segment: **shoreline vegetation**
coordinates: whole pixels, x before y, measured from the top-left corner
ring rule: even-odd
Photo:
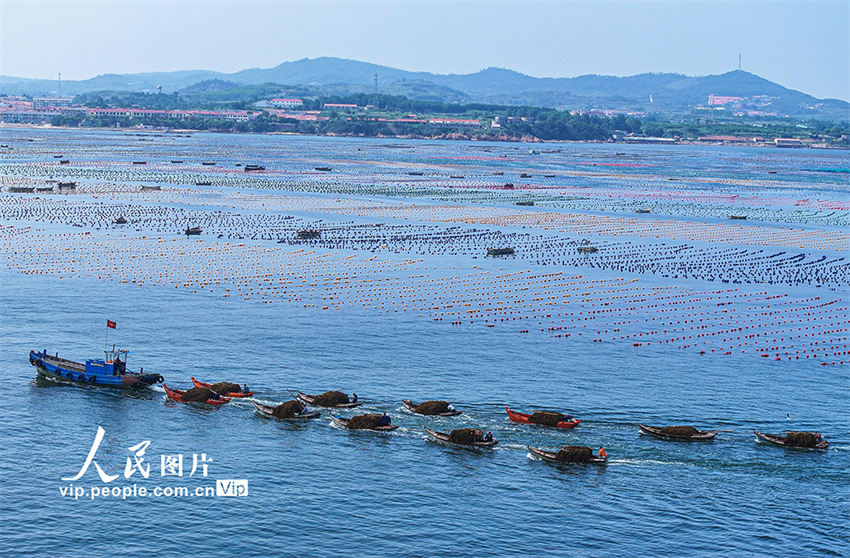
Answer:
[[[786,139],[784,147],[850,147],[850,123],[770,117],[695,116],[676,118],[661,115],[625,114],[602,110],[576,111],[530,106],[471,103],[465,104],[411,99],[403,96],[358,94],[343,96],[325,96],[297,99],[299,110],[275,110],[263,105],[270,91],[263,90],[237,94],[233,90],[184,94],[105,92],[81,94],[73,98],[73,105],[50,114],[40,122],[54,127],[208,131],[246,133],[289,133],[303,135],[410,139],[504,141],[530,143],[557,141],[647,143],[707,143],[770,146],[778,139]]]
[[[768,142],[747,142],[701,141],[696,138],[672,138],[668,141],[661,142],[645,141],[633,141],[609,138],[605,139],[542,139],[532,136],[514,136],[502,133],[471,133],[458,131],[429,134],[374,134],[376,135],[331,132],[291,131],[263,131],[241,130],[227,127],[221,128],[210,127],[198,128],[136,124],[131,126],[111,125],[92,125],[84,123],[80,125],[44,124],[16,122],[0,122],[0,128],[85,130],[118,131],[127,133],[182,134],[209,133],[270,135],[364,138],[413,140],[431,140],[505,142],[536,144],[553,144],[557,143],[578,144],[598,144],[602,143],[628,145],[642,144],[647,145],[721,145],[754,148],[784,148]],[[850,143],[830,144],[816,143],[811,145],[805,144],[799,147],[829,150],[850,150]],[[659,138],[645,138],[650,140]]]

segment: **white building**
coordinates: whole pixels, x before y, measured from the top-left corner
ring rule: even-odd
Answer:
[[[299,108],[303,106],[303,101],[300,99],[277,98],[269,100],[269,104],[276,107],[281,108]]]
[[[36,109],[63,107],[69,107],[73,99],[72,97],[33,97],[33,108]]]

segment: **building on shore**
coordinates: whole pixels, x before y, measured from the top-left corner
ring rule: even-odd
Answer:
[[[803,142],[801,139],[793,138],[775,138],[774,143],[776,147],[791,148],[799,148],[808,147],[807,143]]]
[[[268,101],[269,104],[277,108],[292,109],[297,109],[303,107],[303,99],[287,98],[275,98]]]
[[[33,97],[33,109],[59,108],[63,108],[72,106],[73,97]]]
[[[479,120],[475,119],[438,118],[430,118],[428,121],[428,125],[448,127],[479,127],[481,124]]]

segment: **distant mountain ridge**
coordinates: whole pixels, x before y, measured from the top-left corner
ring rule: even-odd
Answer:
[[[287,86],[304,86],[334,94],[371,92],[374,87],[374,75],[378,75],[380,92],[448,102],[475,102],[501,104],[519,104],[568,108],[605,108],[651,112],[679,112],[692,110],[695,105],[706,104],[709,94],[749,98],[763,96],[760,107],[766,112],[801,117],[850,118],[850,104],[841,100],[821,99],[787,88],[748,72],[737,70],[717,75],[693,76],[671,73],[647,73],[624,77],[595,75],[586,75],[570,78],[539,78],[502,68],[488,68],[472,74],[437,74],[426,72],[413,72],[365,62],[329,57],[286,62],[267,69],[253,68],[230,73],[199,70],[129,74],[104,74],[86,80],[62,81],[62,93],[66,95],[105,90],[124,91],[154,91],[160,85],[164,93],[178,91],[202,81],[219,80],[242,84],[279,84]],[[0,94],[58,94],[57,81],[0,76]]]

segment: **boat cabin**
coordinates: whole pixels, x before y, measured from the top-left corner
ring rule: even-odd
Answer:
[[[124,349],[115,349],[114,346],[112,350],[105,350],[105,359],[90,359],[85,362],[85,372],[87,376],[100,375],[112,375],[117,376],[127,374],[127,369],[126,362],[129,351]]]

